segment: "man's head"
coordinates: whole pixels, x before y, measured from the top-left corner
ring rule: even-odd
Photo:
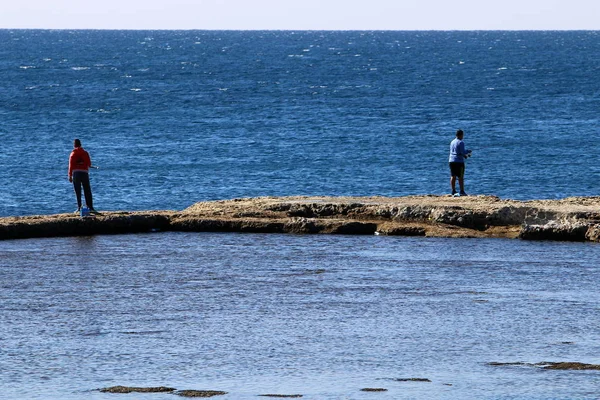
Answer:
[[[81,141],[78,139],[74,139],[74,148],[82,147],[81,146]]]
[[[460,140],[462,140],[464,136],[464,134],[463,130],[459,129],[456,133],[456,137]]]

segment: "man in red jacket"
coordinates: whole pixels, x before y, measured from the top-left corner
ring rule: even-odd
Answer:
[[[74,149],[71,153],[69,159],[69,168],[68,172],[69,182],[73,183],[74,188],[77,198],[78,209],[77,209],[76,213],[80,212],[82,207],[81,190],[83,185],[86,204],[91,214],[92,213],[97,213],[93,207],[93,202],[89,176],[89,169],[91,166],[91,160],[88,152],[81,147],[81,143],[79,139],[74,139]]]

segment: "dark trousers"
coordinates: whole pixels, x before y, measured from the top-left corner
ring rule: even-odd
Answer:
[[[93,202],[89,176],[88,172],[82,171],[74,171],[72,175],[73,179],[73,184],[77,199],[78,208],[81,208],[82,204],[81,191],[83,185],[83,188],[86,204],[88,208],[93,209]]]

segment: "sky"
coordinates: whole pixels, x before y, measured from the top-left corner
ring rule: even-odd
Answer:
[[[600,30],[600,0],[3,0],[0,6],[0,29],[194,29],[211,30],[218,29],[251,30]]]

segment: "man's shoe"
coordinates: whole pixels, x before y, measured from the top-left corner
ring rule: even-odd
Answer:
[[[460,192],[460,196],[468,196],[466,192],[462,191]]]
[[[100,214],[99,212],[92,208],[89,209],[90,214],[96,214],[96,215]]]
[[[79,207],[75,212],[74,210],[74,214],[80,215],[79,214],[81,213],[81,209]]]

